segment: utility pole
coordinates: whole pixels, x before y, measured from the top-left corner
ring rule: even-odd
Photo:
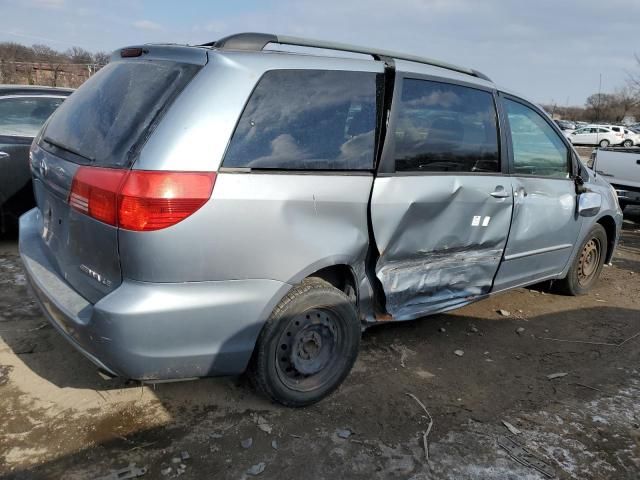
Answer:
[[[602,92],[602,73],[600,73],[599,78],[598,100],[597,104],[596,115],[596,122],[600,122],[600,112],[602,99],[601,94],[602,96],[601,90]]]

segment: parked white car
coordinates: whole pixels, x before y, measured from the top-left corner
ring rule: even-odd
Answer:
[[[588,126],[577,130],[566,136],[574,145],[584,145],[605,147],[622,144],[624,140],[624,132],[616,132],[611,129],[613,127],[601,125],[590,125]]]
[[[640,145],[640,134],[637,133],[627,128],[624,128],[624,137],[623,146],[628,148],[634,146]]]

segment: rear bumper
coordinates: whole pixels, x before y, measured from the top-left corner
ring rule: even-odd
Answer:
[[[217,375],[238,374],[245,370],[262,326],[277,303],[291,286],[277,281],[260,279],[183,283],[149,283],[126,280],[115,290],[94,304],[87,301],[61,278],[46,258],[35,209],[20,218],[20,253],[30,285],[40,306],[54,327],[82,353],[97,365],[112,374],[138,380],[168,380]]]

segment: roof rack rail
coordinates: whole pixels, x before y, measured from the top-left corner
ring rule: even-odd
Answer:
[[[396,52],[369,48],[341,43],[323,41],[291,36],[249,32],[234,34],[214,41],[199,45],[221,49],[259,51],[263,50],[268,44],[273,43],[296,46],[316,48],[357,53],[373,56],[377,60],[387,57],[430,65],[473,76],[484,80],[491,81],[487,76],[476,70],[458,66],[428,58]]]

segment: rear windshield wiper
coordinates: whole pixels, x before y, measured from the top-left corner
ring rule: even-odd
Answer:
[[[73,148],[53,140],[49,136],[44,136],[43,140],[47,143],[61,150],[67,151],[72,154],[87,160],[92,163],[94,163],[95,159],[91,157],[81,153]]]

